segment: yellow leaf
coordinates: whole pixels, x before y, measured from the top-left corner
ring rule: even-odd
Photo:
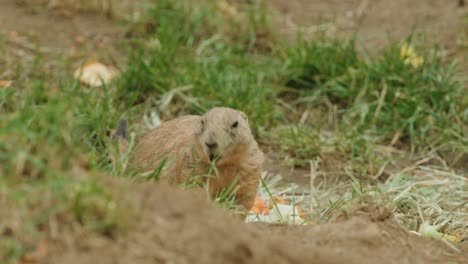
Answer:
[[[424,59],[415,52],[414,47],[407,43],[405,43],[401,46],[400,53],[400,59],[403,60],[404,64],[410,64],[415,68],[417,68],[423,64],[424,60]]]

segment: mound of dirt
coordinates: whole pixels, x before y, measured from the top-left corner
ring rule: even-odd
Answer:
[[[127,233],[117,235],[112,239],[98,234],[80,231],[72,234],[61,233],[60,237],[49,243],[52,247],[43,263],[138,263],[318,263],[438,263],[450,261],[468,261],[442,242],[413,235],[402,229],[384,211],[371,209],[358,210],[355,217],[337,223],[303,226],[271,225],[259,223],[246,224],[211,204],[202,193],[194,191],[185,191],[162,184],[145,184],[130,184],[127,195],[140,212],[138,218],[133,219],[133,228]]]

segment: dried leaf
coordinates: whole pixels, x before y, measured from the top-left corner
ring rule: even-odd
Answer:
[[[86,63],[81,67],[74,72],[74,78],[79,79],[83,84],[91,86],[98,87],[108,83],[114,78],[118,75],[118,72],[113,68],[93,60]]]

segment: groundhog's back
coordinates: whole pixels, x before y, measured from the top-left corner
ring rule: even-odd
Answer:
[[[190,157],[194,136],[194,128],[196,124],[200,122],[200,116],[194,115],[184,116],[164,122],[159,126],[149,132],[137,141],[131,152],[127,167],[129,170],[136,169],[143,173],[155,170],[160,164],[165,159],[165,168],[170,171],[174,168],[178,167],[181,162]]]

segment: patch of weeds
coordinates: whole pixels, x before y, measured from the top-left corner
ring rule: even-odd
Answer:
[[[436,225],[444,225],[447,229],[457,233],[463,233],[462,237],[468,234],[460,229],[464,224],[468,216],[463,208],[466,190],[466,180],[453,172],[447,172],[442,168],[422,166],[413,170],[413,172],[421,176],[416,178],[413,175],[402,173],[389,180],[384,184],[380,184],[378,187],[385,196],[392,195],[391,203],[394,207],[395,213],[395,217],[411,229],[417,230],[424,221]],[[435,178],[433,174],[439,175]]]
[[[457,140],[462,132],[463,117],[459,115],[464,107],[461,101],[463,84],[455,76],[455,65],[451,64],[447,66],[443,64],[440,55],[436,52],[418,54],[424,63],[415,66],[406,62],[401,55],[401,48],[395,44],[383,56],[374,58],[369,62],[364,61],[357,53],[352,42],[327,41],[323,44],[314,42],[296,45],[287,55],[287,67],[289,71],[285,76],[284,82],[290,92],[294,90],[298,97],[308,97],[308,101],[301,104],[337,105],[339,117],[348,128],[360,130],[371,130],[388,142],[393,139],[397,142],[409,142],[412,146],[413,150],[417,148],[434,147],[451,140]]]
[[[354,180],[350,183],[345,181],[336,184],[327,189],[315,188],[311,202],[313,208],[318,208],[319,212],[312,212],[310,217],[327,221],[332,221],[348,208],[365,205],[373,204],[383,208],[387,208],[391,213],[393,218],[411,230],[417,231],[422,223],[426,223],[437,226],[443,226],[447,234],[455,234],[462,238],[467,236],[466,223],[468,216],[466,212],[466,180],[462,175],[438,166],[411,165],[400,169],[384,182],[376,184],[360,180]],[[357,179],[357,174],[353,177]]]
[[[278,152],[283,153],[293,160],[295,166],[304,167],[308,167],[311,160],[319,156],[321,152],[321,142],[319,134],[319,129],[313,130],[309,126],[301,125],[284,125],[277,128],[270,132],[265,131],[260,134],[262,137],[262,143],[267,145],[274,146],[275,151]],[[279,145],[278,142],[282,142]]]
[[[382,167],[389,159],[391,160],[395,158],[391,155],[387,155],[376,150],[377,146],[376,142],[379,140],[374,137],[370,136],[363,132],[352,131],[351,133],[343,133],[337,137],[343,137],[338,139],[340,144],[338,151],[347,154],[349,159],[351,162],[352,170],[355,172],[359,179],[372,179],[377,175]]]
[[[242,109],[256,125],[267,125],[273,117],[279,115],[271,101],[276,99],[277,89],[265,80],[274,77],[278,69],[274,67],[274,58],[257,54],[248,46],[243,45],[244,39],[254,38],[249,34],[244,34],[237,28],[230,26],[232,22],[228,21],[216,10],[213,3],[195,8],[190,5],[185,5],[171,1],[161,1],[150,13],[150,19],[154,25],[149,33],[150,39],[158,39],[159,47],[148,48],[141,46],[132,54],[127,70],[121,79],[119,92],[125,97],[128,106],[144,101],[148,97],[160,100],[169,93],[182,87],[191,87],[181,92],[177,92],[172,100],[170,112],[185,111],[183,112],[201,113],[214,106],[226,106]],[[255,23],[250,27],[255,28],[260,22],[254,19],[246,23]],[[224,34],[223,27],[229,27],[231,34]],[[230,37],[238,33],[241,39]]]
[[[94,182],[88,177],[91,170],[97,170],[103,159],[103,145],[108,136],[110,124],[119,117],[115,116],[112,91],[108,86],[101,89],[90,89],[75,82],[61,71],[51,73],[45,70],[43,58],[36,57],[31,60],[19,60],[14,63],[0,63],[1,79],[13,80],[12,85],[0,88],[0,176],[1,196],[8,200],[0,202],[1,211],[7,216],[0,219],[0,233],[4,227],[12,227],[11,239],[1,239],[9,249],[7,253],[0,253],[13,261],[22,255],[40,239],[49,221],[59,213],[70,213],[72,202],[70,189],[81,179],[85,183]],[[99,211],[99,201],[94,205],[82,196],[80,202],[83,214],[72,214],[99,232],[110,233],[121,223],[122,217],[112,218]],[[88,212],[96,213],[93,218],[88,216]],[[15,222],[21,227],[14,227]],[[57,79],[60,83],[55,86]]]
[[[20,95],[28,98],[19,102],[15,102],[16,97],[11,101],[7,103],[12,112],[3,114],[0,128],[3,132],[0,135],[0,141],[4,142],[1,155],[5,160],[4,174],[13,176],[20,173],[31,174],[34,170],[38,176],[45,173],[51,173],[50,167],[54,166],[60,168],[70,163],[67,159],[77,153],[71,147],[74,143],[69,134],[71,128],[67,118],[73,115],[67,105],[55,100],[44,101],[44,97],[43,86],[31,86],[31,91],[26,91]]]
[[[361,68],[363,63],[358,55],[353,41],[315,41],[309,42],[299,43],[289,50],[285,59],[285,66],[287,70],[284,81],[286,86],[293,88],[297,91],[298,96],[305,96],[328,97],[332,103],[340,104],[343,108],[347,106],[347,100],[351,94],[356,93],[352,88],[359,89],[355,86],[350,89],[350,78],[355,69]]]

